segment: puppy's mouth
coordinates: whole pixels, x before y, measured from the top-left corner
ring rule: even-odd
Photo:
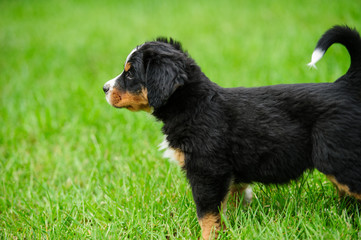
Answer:
[[[116,108],[125,108],[131,111],[138,111],[143,110],[149,112],[151,111],[148,101],[147,93],[146,89],[142,89],[141,91],[133,93],[134,92],[129,92],[124,90],[120,90],[115,87],[112,87],[106,91],[104,91],[106,95],[106,99],[110,105],[111,105]]]

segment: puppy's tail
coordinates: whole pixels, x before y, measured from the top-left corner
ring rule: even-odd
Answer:
[[[361,67],[361,39],[359,33],[354,29],[352,29],[347,26],[334,26],[334,27],[325,32],[323,36],[319,40],[313,53],[311,61],[308,66],[316,68],[316,64],[323,56],[327,50],[331,45],[335,43],[339,43],[345,46],[349,53],[351,57],[351,64],[348,73],[353,71]]]

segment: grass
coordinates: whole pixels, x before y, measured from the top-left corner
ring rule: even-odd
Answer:
[[[190,189],[180,169],[162,158],[156,146],[162,141],[161,124],[145,113],[132,113],[110,107],[104,100],[102,85],[120,72],[126,56],[135,45],[159,36],[171,36],[179,40],[212,80],[224,87],[244,86],[249,87],[281,83],[326,82],[333,81],[348,69],[349,56],[343,47],[333,46],[318,65],[319,70],[315,71],[306,67],[317,40],[326,29],[336,24],[347,24],[361,29],[359,3],[353,0],[257,1],[142,1],[24,1],[0,1],[1,16],[0,32],[0,239],[198,239],[200,233]],[[316,171],[305,175],[300,181],[283,186],[254,185],[255,199],[248,208],[229,206],[226,232],[221,234],[220,239],[356,239],[361,237],[359,207],[339,201],[332,184]]]

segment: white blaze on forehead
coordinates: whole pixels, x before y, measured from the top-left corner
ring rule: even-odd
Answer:
[[[139,49],[138,48],[134,48],[127,57],[126,60],[125,65],[129,60],[130,58],[133,54],[135,52]]]
[[[125,72],[123,70],[123,72],[114,78],[106,82],[104,86],[107,86],[109,90],[106,93],[106,99],[110,104],[110,99],[111,93],[115,84],[117,79]],[[125,64],[126,65],[131,57],[134,53],[135,52],[143,45],[140,45],[132,50],[128,56],[127,56]]]
[[[139,46],[138,46],[131,51],[129,55],[128,55],[126,59],[125,64],[127,64],[129,60],[134,53],[135,52],[142,46],[143,46],[143,44]]]

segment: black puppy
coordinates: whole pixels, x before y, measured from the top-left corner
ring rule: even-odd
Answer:
[[[247,190],[246,200],[250,200],[252,193],[246,185],[253,182],[270,183],[284,183],[297,178],[307,169],[315,168],[326,175],[338,188],[341,194],[348,194],[361,200],[361,39],[357,32],[347,27],[336,26],[325,33],[320,39],[312,56],[311,66],[321,59],[327,49],[334,43],[341,43],[346,47],[351,57],[351,65],[347,73],[333,83],[281,85],[253,88],[223,88],[210,81],[195,62],[181,47],[180,43],[162,38],[152,42],[147,42],[134,49],[126,59],[124,70],[120,75],[106,83],[103,88],[108,102],[115,107],[128,109],[133,111],[144,110],[149,112],[165,124],[162,129],[166,137],[163,146],[167,148],[167,154],[178,160],[185,172],[191,186],[203,238],[208,239],[213,231],[215,236],[221,227],[219,210],[225,205],[229,192],[242,191]]]

